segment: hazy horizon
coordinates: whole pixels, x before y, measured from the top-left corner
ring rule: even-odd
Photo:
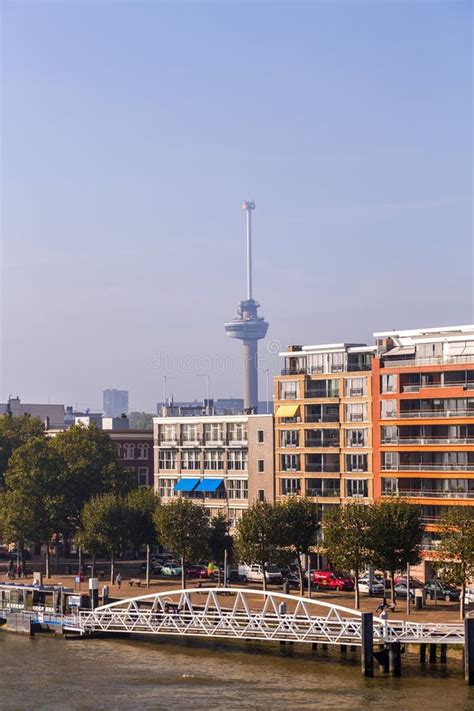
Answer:
[[[0,401],[17,394],[24,402],[55,402],[100,408],[103,388],[129,389],[131,410],[152,411],[163,394],[163,375],[171,376],[167,389],[178,401],[205,397],[206,381],[197,375],[210,371],[212,397],[241,397],[241,344],[225,336],[224,323],[232,319],[245,292],[245,216],[240,203],[254,199],[254,294],[270,327],[260,350],[263,368],[278,369],[277,351],[291,343],[372,342],[373,331],[465,324],[473,321],[472,233],[472,2],[365,2],[313,3],[3,3],[1,10],[2,277]],[[265,400],[265,373],[261,373],[259,399]]]

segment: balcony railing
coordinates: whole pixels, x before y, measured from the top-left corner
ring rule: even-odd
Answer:
[[[346,421],[349,422],[362,422],[366,420],[367,419],[367,415],[363,413],[347,413],[346,416]]]
[[[335,398],[339,398],[339,391],[333,392],[329,392],[326,390],[313,390],[307,389],[305,392],[305,397],[308,399],[312,399]]]
[[[178,446],[179,442],[180,441],[176,438],[174,439],[161,439],[160,442],[160,446],[163,447],[174,447]]]
[[[285,376],[288,375],[306,375],[308,372],[308,368],[304,367],[293,367],[289,368],[285,368],[281,369],[281,375]]]
[[[335,473],[340,471],[340,467],[339,463],[306,463],[306,472],[314,473],[318,472],[319,473]]]
[[[382,464],[382,470],[385,471],[474,471],[474,464],[464,464],[460,463],[452,464],[430,464],[401,463],[397,464]]]
[[[202,444],[202,440],[198,438],[192,439],[184,439],[183,437],[182,442],[182,446],[199,446]]]
[[[339,413],[333,414],[319,414],[321,415],[313,414],[306,414],[306,422],[319,422],[323,423],[330,422],[339,422]]]
[[[459,437],[448,438],[442,437],[415,437],[411,438],[405,437],[382,437],[382,444],[391,445],[401,445],[424,444],[428,445],[459,444],[459,445],[466,444],[474,444],[474,437],[463,438]]]
[[[349,395],[350,393],[350,396],[364,396],[367,394],[364,392],[364,388],[350,388]]]
[[[464,381],[457,381],[453,382],[427,383],[423,383],[402,385],[401,390],[404,393],[417,392],[422,389],[443,388],[460,387],[466,389],[474,389],[474,383],[467,383]]]
[[[472,363],[474,359],[474,356],[470,355],[464,356],[461,355],[457,356],[447,356],[422,358],[400,359],[401,360],[382,359],[382,367],[388,368],[411,367],[416,366],[445,364]]]
[[[306,495],[310,497],[319,497],[323,498],[328,497],[340,497],[340,489],[338,488],[327,489],[311,488],[306,488]]]
[[[407,419],[430,418],[439,418],[468,417],[474,417],[474,410],[406,410],[399,413],[393,412],[382,415],[381,419]]]
[[[336,438],[327,440],[309,439],[306,440],[306,447],[320,448],[324,448],[339,447],[340,445],[339,438]]]
[[[399,490],[397,495],[401,497],[412,498],[437,498],[474,499],[474,491],[446,491],[442,490],[414,489],[405,489],[403,490]],[[395,494],[388,492],[382,492],[382,496],[393,497]]]

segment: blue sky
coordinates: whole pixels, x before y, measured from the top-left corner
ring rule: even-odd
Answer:
[[[472,322],[472,4],[468,2],[213,2],[3,2],[2,7],[2,354],[0,398],[17,393],[26,401],[46,401],[99,406],[104,387],[129,388],[131,407],[151,409],[161,397],[163,374],[176,376],[167,386],[180,400],[203,396],[206,382],[196,374],[209,368],[214,396],[241,395],[240,344],[226,337],[222,324],[233,317],[245,290],[245,218],[240,206],[243,199],[255,199],[254,292],[270,325],[261,366],[277,370],[276,344],[369,340],[375,330]]]

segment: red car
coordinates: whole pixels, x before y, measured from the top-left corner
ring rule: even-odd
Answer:
[[[347,574],[326,570],[314,570],[313,575],[312,582],[315,587],[325,589],[343,591],[341,590],[349,591],[353,591],[355,583],[353,578]]]
[[[195,578],[201,579],[208,578],[208,572],[205,566],[189,564],[185,566],[185,571],[186,577],[191,578]]]

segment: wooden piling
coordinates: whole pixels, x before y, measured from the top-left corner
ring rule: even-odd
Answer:
[[[445,644],[441,644],[440,647],[440,663],[446,664],[447,662],[447,645]]]
[[[428,646],[424,643],[423,643],[419,645],[419,655],[420,663],[425,663],[426,661],[426,646]]]
[[[436,664],[437,659],[436,655],[437,649],[437,645],[435,644],[430,644],[429,647],[429,663],[432,664]]]
[[[362,643],[361,650],[361,668],[363,676],[373,677],[374,673],[373,656],[373,613],[369,612],[364,612],[361,617],[361,638]]]
[[[401,676],[401,647],[400,642],[394,642],[389,644],[389,672],[391,676]]]

